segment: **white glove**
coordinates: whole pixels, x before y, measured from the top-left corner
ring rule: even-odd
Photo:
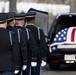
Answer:
[[[31,62],[31,66],[34,67],[37,65],[37,62]]]
[[[16,70],[15,69],[14,74],[16,74],[20,71],[18,70]]]
[[[27,67],[27,65],[23,65],[22,71],[23,69],[24,71]]]
[[[42,60],[41,67],[42,65],[42,67],[46,65],[46,62]]]

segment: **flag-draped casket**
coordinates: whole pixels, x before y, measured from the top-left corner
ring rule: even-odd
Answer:
[[[56,34],[53,40],[51,45],[50,46],[52,51],[55,51],[59,49],[57,48],[76,48],[76,27],[68,27],[70,28],[65,28],[56,33]]]

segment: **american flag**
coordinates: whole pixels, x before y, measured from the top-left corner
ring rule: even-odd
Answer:
[[[60,44],[76,44],[76,27],[69,27],[71,28],[66,28],[61,30],[58,32],[57,33],[54,38],[52,43],[51,46],[52,51],[53,51],[57,50],[57,46]]]

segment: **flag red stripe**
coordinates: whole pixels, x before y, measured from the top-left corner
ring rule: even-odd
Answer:
[[[71,36],[71,42],[74,42],[74,40],[76,28],[75,27],[72,31]]]

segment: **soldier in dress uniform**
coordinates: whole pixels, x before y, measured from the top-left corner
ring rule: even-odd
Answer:
[[[15,74],[16,75],[21,75],[21,69],[23,68],[24,70],[24,65],[27,65],[28,61],[27,56],[27,46],[26,37],[25,33],[21,30],[19,30],[14,27],[15,25],[15,13],[13,12],[9,12],[7,13],[8,15],[8,24],[7,28],[9,31],[13,31],[16,35],[19,46],[20,52],[20,68],[19,73]]]
[[[15,35],[13,32],[10,32],[6,29],[7,25],[7,17],[8,17],[6,13],[0,13],[0,75],[14,75],[14,72],[17,72],[19,69],[20,65],[20,61],[19,48]]]
[[[20,28],[20,29],[24,30],[25,33],[27,37],[27,43],[28,57],[28,63],[27,67],[22,73],[22,75],[30,75],[30,66],[36,67],[34,66],[36,66],[37,58],[37,50],[38,50],[36,46],[35,41],[33,35],[29,29],[23,28],[25,23],[25,13],[19,13],[21,14],[17,14],[15,17],[15,20],[17,24]]]
[[[36,13],[34,12],[28,12],[26,15],[26,24],[27,24],[26,28],[30,29],[33,34],[36,44],[38,48],[37,55],[38,60],[37,61],[37,66],[36,67],[32,67],[32,71],[31,75],[40,75],[40,65],[44,66],[45,65],[46,65],[47,51],[47,46],[45,41],[45,37],[42,29],[38,27],[35,26],[35,17]]]
[[[7,28],[9,31],[13,31],[17,36],[17,33],[15,32],[17,32],[15,28],[14,29],[15,23],[15,12],[8,12],[7,15],[8,15],[7,24]]]

